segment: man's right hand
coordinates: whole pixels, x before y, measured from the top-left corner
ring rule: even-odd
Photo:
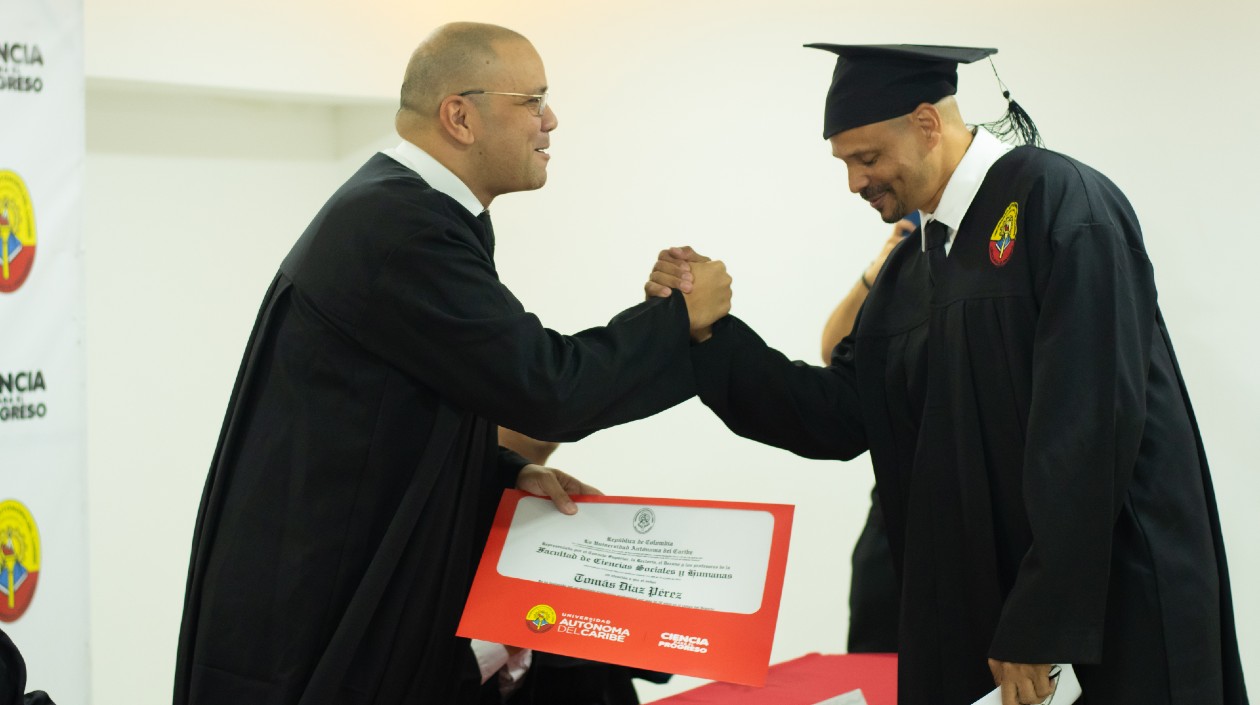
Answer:
[[[649,296],[668,297],[675,288],[683,291],[690,320],[690,335],[695,342],[703,342],[711,336],[711,324],[731,311],[731,278],[727,273],[724,264],[697,253],[688,246],[662,250],[645,286],[645,293]]]
[[[669,248],[661,251],[644,288],[647,296],[669,298],[672,289],[677,289],[689,294],[693,289],[694,276],[691,270],[691,264],[709,262],[710,258],[698,254],[689,246]]]
[[[720,261],[693,263],[691,267],[694,279],[691,293],[684,294],[690,321],[690,333],[694,342],[703,342],[713,335],[711,329],[714,322],[730,312],[732,292],[731,288],[732,278],[726,271],[724,263]]]

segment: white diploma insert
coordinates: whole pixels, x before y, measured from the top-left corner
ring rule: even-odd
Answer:
[[[683,607],[752,615],[761,608],[774,529],[774,516],[767,511],[717,508],[608,503],[582,503],[576,516],[558,513],[550,499],[527,497],[518,502],[496,570],[503,576]]]

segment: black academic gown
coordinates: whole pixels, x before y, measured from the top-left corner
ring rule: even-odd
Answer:
[[[264,300],[235,385],[197,518],[177,660],[175,705],[330,705],[476,702],[479,680],[469,644],[454,633],[500,492],[511,484],[525,459],[497,448],[496,423],[543,439],[570,440],[609,426],[650,415],[692,396],[687,313],[681,295],[635,305],[606,326],[565,337],[544,328],[497,279],[490,227],[388,156],[376,154],[326,204],[287,257]]]
[[[1219,520],[1198,429],[1157,303],[1152,272],[1135,215],[1119,189],[1097,172],[1062,155],[1020,147],[994,163],[958,230],[951,253],[931,267],[917,236],[901,243],[886,263],[851,335],[838,346],[827,369],[790,362],[736,318],[719,321],[712,338],[692,353],[702,399],[737,433],[814,458],[849,459],[869,449],[902,587],[899,702],[908,705],[964,705],[993,687],[987,657],[1020,663],[1075,663],[1088,705],[1246,703]],[[1012,205],[1016,214],[1013,248],[998,256],[999,224]]]
[[[0,705],[56,705],[45,691],[34,691],[24,694],[27,677],[25,661],[17,647],[5,632],[0,628]]]
[[[497,705],[501,702],[511,705],[639,705],[640,701],[633,680],[639,678],[655,683],[669,682],[671,675],[535,651],[531,663],[521,688],[505,701],[493,696],[483,699],[483,705]],[[486,686],[494,686],[497,692],[497,685],[493,681]]]
[[[892,653],[897,651],[900,593],[900,580],[895,568],[881,507],[876,491],[872,490],[872,501],[866,522],[853,548],[849,597],[849,626],[847,640],[847,653]]]

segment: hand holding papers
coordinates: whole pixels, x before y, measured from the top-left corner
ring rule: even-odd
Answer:
[[[1043,703],[1047,705],[1070,705],[1078,700],[1082,694],[1082,690],[1073,668],[1069,663],[1065,665],[1055,665],[1050,673],[1054,674],[1057,669],[1057,675],[1054,679],[1054,691]],[[972,705],[1002,705],[1001,689],[998,687]]]
[[[754,685],[764,682],[781,593],[792,513],[791,506],[615,497],[574,497],[581,509],[571,517],[557,512],[549,501],[510,490],[504,495],[459,627],[458,634],[545,651],[658,670]]]

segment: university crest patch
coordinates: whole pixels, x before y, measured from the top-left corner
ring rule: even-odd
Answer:
[[[526,618],[526,626],[532,631],[536,633],[542,633],[551,629],[557,623],[557,615],[554,609],[548,605],[544,604],[534,605],[527,613]]]
[[[1014,248],[1017,232],[1018,202],[1013,202],[1007,206],[1003,215],[995,227],[990,239],[989,254],[991,262],[997,267],[1001,267],[1008,263]]]

